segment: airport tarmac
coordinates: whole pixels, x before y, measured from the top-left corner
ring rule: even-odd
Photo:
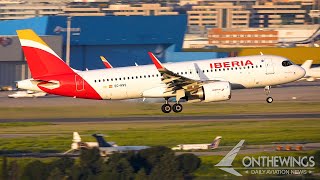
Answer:
[[[97,122],[142,122],[146,121],[150,122],[155,121],[180,121],[184,122],[189,121],[214,121],[237,120],[253,120],[257,121],[270,120],[287,120],[302,119],[300,118],[307,119],[311,119],[320,120],[320,113],[285,113],[281,114],[236,114],[228,115],[230,114],[222,115],[207,115],[203,116],[195,115],[197,116],[192,115],[170,116],[151,116],[129,117],[115,117],[93,118],[55,118],[49,119],[51,118],[41,119],[23,119],[23,122],[41,122],[62,123],[71,123],[92,122],[90,123]],[[13,122],[21,122],[21,119],[0,119],[0,123]]]
[[[65,97],[50,95],[45,97],[35,98],[17,98],[19,99],[8,98],[8,94],[14,93],[14,91],[8,91],[4,92],[0,92],[0,107],[27,107],[62,106],[80,106],[101,105],[114,102],[112,101],[104,100],[100,101],[87,99],[77,99],[70,97]],[[320,102],[320,79],[319,81],[309,82],[303,81],[295,82],[271,88],[271,95],[275,102]],[[232,91],[232,96],[231,100],[222,102],[223,103],[266,103],[266,95],[263,88],[258,88],[254,89],[241,89]],[[163,99],[155,99],[147,98],[144,102],[140,99],[132,100],[124,100],[126,101],[139,102],[143,103],[154,102],[163,102]],[[118,102],[120,101],[114,100]]]

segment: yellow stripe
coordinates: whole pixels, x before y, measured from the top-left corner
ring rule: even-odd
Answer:
[[[30,29],[26,29],[24,30],[17,30],[17,32],[19,39],[23,39],[30,40],[40,43],[48,47],[49,47],[34,31]]]

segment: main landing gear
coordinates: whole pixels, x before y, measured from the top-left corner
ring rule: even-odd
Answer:
[[[168,102],[168,99],[170,98],[165,98],[165,104],[162,105],[161,109],[163,113],[170,113],[171,111],[171,110],[175,112],[176,113],[178,113],[182,111],[183,110],[183,106],[177,101],[176,105],[175,103],[171,108],[171,106]]]
[[[269,97],[270,93],[271,86],[266,86],[264,89],[265,92],[268,97],[266,99],[267,103],[272,103],[273,101],[273,99],[270,95]]]

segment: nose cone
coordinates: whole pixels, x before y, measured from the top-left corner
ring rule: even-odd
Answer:
[[[303,78],[304,77],[306,73],[305,69],[300,66],[296,66],[295,72],[296,78],[297,76],[297,80]]]

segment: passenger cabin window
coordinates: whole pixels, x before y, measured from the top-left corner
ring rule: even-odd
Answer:
[[[286,67],[287,66],[293,65],[293,63],[288,60],[286,60],[282,62],[282,66]]]

